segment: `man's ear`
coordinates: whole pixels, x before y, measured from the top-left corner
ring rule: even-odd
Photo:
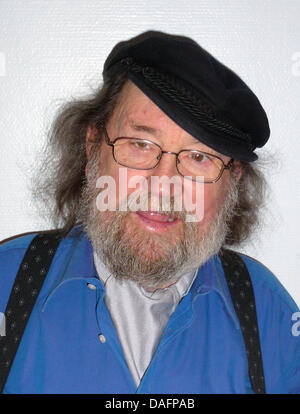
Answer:
[[[87,161],[89,160],[90,156],[91,148],[93,144],[93,142],[95,142],[99,132],[95,125],[90,125],[87,127],[86,136],[86,141],[85,139],[86,145],[85,144],[86,152],[86,157]],[[88,169],[88,163],[86,163],[85,170],[85,174],[87,177]]]
[[[233,166],[234,172],[236,176],[238,182],[241,178],[243,173],[243,166],[241,162],[239,161],[234,161]]]
[[[90,155],[91,148],[93,141],[94,143],[96,139],[99,133],[99,132],[95,125],[90,125],[87,127],[86,138],[86,154],[87,160],[89,159]]]

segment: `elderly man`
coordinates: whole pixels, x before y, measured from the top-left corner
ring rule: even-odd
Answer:
[[[248,239],[258,222],[258,211],[263,201],[264,179],[257,166],[255,148],[264,146],[269,136],[269,127],[266,115],[257,97],[239,77],[189,38],[156,32],[148,32],[116,45],[104,63],[103,86],[90,97],[67,104],[59,113],[53,125],[47,156],[36,193],[55,205],[51,213],[59,222],[59,230],[41,232],[15,238],[1,245],[1,310],[6,331],[0,341],[1,385],[5,393],[300,393],[300,340],[294,324],[298,309],[288,294],[268,269],[254,259],[227,249]]]

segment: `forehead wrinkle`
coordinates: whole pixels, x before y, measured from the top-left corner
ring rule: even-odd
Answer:
[[[149,133],[155,136],[157,136],[161,135],[162,132],[161,129],[157,128],[147,125],[147,122],[139,121],[137,121],[131,118],[132,119],[129,118],[128,122],[130,127],[136,131],[148,132]]]

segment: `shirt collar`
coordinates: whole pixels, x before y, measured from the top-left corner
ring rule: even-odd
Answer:
[[[95,283],[104,293],[104,284],[99,280],[94,261],[92,245],[81,225],[74,227],[70,232],[65,240],[60,243],[70,243],[66,258],[63,267],[56,278],[56,281],[49,293],[47,300],[61,284],[73,279],[86,279],[88,283]],[[225,278],[221,262],[218,255],[214,255],[204,264],[200,267],[190,289],[191,296],[193,301],[199,294],[206,294],[213,290],[217,292],[222,299],[229,314],[232,318],[237,329],[239,329],[239,322],[233,306],[229,290]]]
[[[240,329],[239,321],[235,311],[225,277],[220,258],[216,253],[204,264],[199,268],[196,278],[191,288],[192,300],[193,300],[200,294],[206,294],[212,291],[214,291],[218,293],[222,299],[225,305],[226,309],[233,320],[236,328]]]

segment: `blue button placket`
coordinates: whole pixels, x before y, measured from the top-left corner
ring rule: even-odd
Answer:
[[[157,366],[160,362],[160,355],[162,351],[175,337],[186,329],[192,324],[194,317],[192,294],[190,291],[186,296],[185,295],[177,306],[174,312],[171,316],[166,326],[156,351],[153,357],[149,366],[144,375],[138,388],[136,393],[151,393],[153,383],[152,378],[155,377],[155,371]]]

